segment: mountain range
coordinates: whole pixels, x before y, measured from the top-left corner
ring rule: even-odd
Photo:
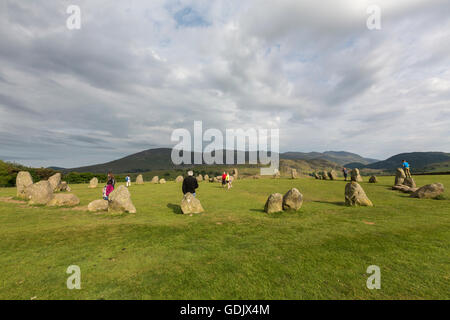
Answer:
[[[407,159],[411,165],[413,169],[424,169],[431,166],[435,166],[439,167],[440,163],[450,163],[450,154],[442,152],[422,152],[404,153],[396,155],[382,161],[376,159],[366,158],[354,153],[342,151],[327,151],[322,153],[318,152],[291,152],[279,153],[280,161],[300,161],[312,168],[316,168],[319,163],[321,168],[325,166],[338,168],[344,166],[351,168],[353,167],[391,171],[400,166],[403,159]],[[192,167],[192,165],[174,165],[171,159],[172,149],[168,148],[158,148],[145,150],[110,162],[88,166],[68,169],[62,168],[52,168],[66,172],[83,172],[104,173],[110,171],[117,173],[129,173],[144,172],[156,170],[166,170]],[[246,160],[252,154],[245,152]],[[195,153],[190,153],[191,160],[195,157]],[[235,156],[241,152],[235,152]],[[225,151],[224,153],[224,163],[225,161]]]

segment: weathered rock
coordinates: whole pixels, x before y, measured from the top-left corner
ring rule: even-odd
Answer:
[[[107,211],[108,211],[109,202],[107,200],[99,199],[100,200],[95,200],[88,204],[88,211],[92,212]]]
[[[270,213],[279,212],[283,210],[283,196],[279,193],[274,193],[269,196],[266,202],[264,210],[266,213]]]
[[[184,181],[184,180],[183,176],[178,176],[175,180],[175,182],[179,183]]]
[[[196,178],[198,182],[199,182],[203,181],[203,177],[200,173]]]
[[[373,206],[372,202],[370,200],[367,196],[363,189],[357,182],[353,181],[349,183],[348,183],[345,188],[345,204],[349,206]]]
[[[98,184],[98,178],[95,177],[90,180],[89,188],[97,188]]]
[[[360,172],[358,168],[355,168],[351,170],[351,181],[360,182],[364,181],[363,180],[360,174]]]
[[[38,182],[26,188],[26,197],[29,201],[29,204],[40,204],[44,205],[48,203],[52,199],[53,195],[53,189],[51,185],[47,180],[43,180],[43,181]]]
[[[61,173],[57,173],[53,175],[48,179],[48,180],[51,185],[54,192],[59,191],[59,189],[58,188],[61,183]]]
[[[315,179],[320,179],[320,176],[315,172],[314,171],[313,176]]]
[[[297,177],[297,170],[295,169],[291,169],[291,177],[292,179],[296,179]]]
[[[403,184],[410,187],[411,188],[416,188],[416,184],[413,178],[411,177],[406,177],[403,182]]]
[[[160,183],[159,182],[159,177],[158,176],[154,176],[151,181],[151,183],[156,184]]]
[[[238,173],[238,169],[236,168],[234,168],[233,171],[232,176],[233,174],[234,180],[237,180],[239,175]]]
[[[185,214],[192,214],[204,212],[204,210],[199,200],[193,196],[194,195],[190,193],[186,193],[183,197],[182,201],[181,202],[181,209],[184,215]]]
[[[216,178],[211,178],[210,177],[209,182],[214,183],[212,182],[216,182],[215,179]]]
[[[406,177],[404,170],[401,168],[397,168],[396,171],[395,181],[395,185],[398,185],[403,184],[404,180]]]
[[[206,175],[202,178],[206,181],[209,181],[209,177],[210,176]]]
[[[329,178],[328,173],[327,171],[323,171],[322,174],[322,180],[327,180]]]
[[[409,192],[411,188],[408,186],[401,184],[400,185],[396,185],[391,188],[394,190],[396,190],[401,191],[406,193],[410,193]]]
[[[75,206],[79,204],[80,202],[79,198],[75,195],[73,194],[61,193],[59,194],[55,194],[51,200],[46,204],[49,206]]]
[[[411,197],[425,199],[430,199],[435,198],[441,195],[444,191],[444,185],[441,183],[432,183],[434,184],[429,184],[422,187],[421,187],[411,194]]]
[[[67,182],[65,181],[61,181],[61,182],[56,190],[56,191],[69,192],[71,191],[71,188],[69,187]]]
[[[166,180],[162,178],[161,180],[160,178],[159,184],[165,184],[166,182]]]
[[[283,204],[282,206],[284,210],[291,210],[296,211],[300,209],[303,203],[303,196],[299,191],[298,189],[294,188],[292,188],[284,195],[283,200]]]
[[[377,177],[373,175],[369,178],[369,183],[377,183],[378,181]]]
[[[337,174],[335,170],[331,170],[328,175],[329,175],[330,180],[337,180],[338,178]]]
[[[116,189],[109,195],[109,204],[108,211],[113,212],[121,212],[136,213],[136,209],[131,200],[131,196],[129,190],[125,186],[121,185]]]
[[[136,178],[136,182],[134,182],[138,185],[143,185],[144,183],[144,179],[142,175],[143,174],[139,174]]]
[[[23,171],[19,172],[16,178],[17,196],[19,198],[26,199],[26,188],[32,185],[33,181],[32,177],[30,173],[26,171]]]

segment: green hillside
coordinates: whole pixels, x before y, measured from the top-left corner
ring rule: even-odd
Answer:
[[[365,168],[373,169],[377,169],[394,170],[399,167],[401,167],[402,161],[403,159],[407,160],[410,164],[412,170],[423,170],[433,164],[436,168],[439,163],[448,162],[450,161],[450,154],[442,152],[413,152],[411,153],[402,153],[391,157],[385,160],[370,164],[365,166]]]

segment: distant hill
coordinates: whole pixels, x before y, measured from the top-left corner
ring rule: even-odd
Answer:
[[[336,163],[340,165],[345,165],[349,163],[360,163],[365,165],[380,161],[378,160],[369,158],[365,158],[357,154],[352,153],[344,151],[327,151],[322,153],[316,152],[303,153],[301,152],[288,152],[280,154],[280,158],[284,159],[297,160],[303,160],[322,159],[330,161]]]
[[[151,171],[156,170],[166,170],[193,167],[193,165],[182,165],[178,166],[173,164],[171,160],[172,149],[168,148],[160,148],[147,150],[116,160],[101,164],[76,168],[67,169],[57,168],[64,172],[84,172],[105,173],[109,171],[117,173],[134,173]],[[308,153],[296,152],[288,152],[280,154],[280,159],[289,160],[305,160],[297,163],[298,167],[313,168],[310,170],[319,170],[323,168],[336,168],[348,162],[358,162],[365,165],[373,162],[377,160],[362,157],[356,154],[342,151],[328,151],[323,153],[313,152]],[[245,153],[235,151],[235,158],[239,154]],[[249,159],[249,152],[245,152],[246,159]],[[194,158],[194,154],[190,153],[191,160]],[[225,162],[225,150],[224,152],[224,164]]]
[[[430,166],[439,167],[439,163],[446,163],[450,161],[450,154],[442,152],[413,152],[411,153],[402,153],[391,157],[383,161],[380,161],[366,165],[364,168],[375,169],[394,170],[399,167],[401,167],[402,160],[405,159],[410,163],[412,170],[423,170]]]

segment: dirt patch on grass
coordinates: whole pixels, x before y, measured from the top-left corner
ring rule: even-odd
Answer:
[[[9,203],[22,204],[26,204],[26,201],[21,200],[17,200],[12,197],[0,197],[0,201],[2,202]]]

